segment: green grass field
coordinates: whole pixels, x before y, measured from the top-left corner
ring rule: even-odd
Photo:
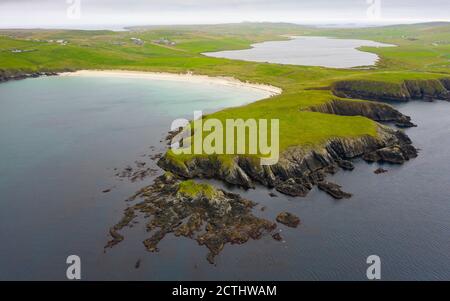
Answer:
[[[273,85],[284,89],[281,95],[236,108],[227,109],[208,116],[223,120],[229,118],[280,118],[280,151],[294,145],[311,146],[321,144],[332,137],[353,137],[367,135],[376,135],[376,122],[363,117],[351,117],[302,111],[308,107],[325,103],[336,98],[329,89],[316,89],[326,87],[337,81],[348,80],[366,80],[389,84],[397,84],[409,79],[436,79],[450,76],[450,23],[436,23],[393,26],[363,29],[320,29],[281,23],[244,23],[207,26],[165,26],[136,28],[126,32],[63,30],[0,30],[0,70],[7,73],[42,71],[54,71],[92,69],[113,69],[176,72],[180,73],[189,72],[214,76],[232,76],[241,80]],[[338,69],[248,62],[206,57],[201,52],[247,48],[254,42],[287,39],[281,35],[303,35],[366,39],[398,45],[397,47],[379,48],[363,47],[362,50],[378,54],[382,58],[376,67],[367,69]],[[151,41],[164,38],[177,43],[174,45],[162,45]],[[131,40],[132,36],[146,41],[144,45],[135,45]],[[67,46],[48,41],[60,39],[68,41]],[[12,53],[11,49],[31,50],[30,52]]]

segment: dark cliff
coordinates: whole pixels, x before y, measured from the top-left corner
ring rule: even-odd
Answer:
[[[337,96],[345,98],[352,98],[382,101],[400,101],[404,102],[412,100],[424,100],[428,101],[435,99],[450,100],[450,94],[449,90],[450,82],[450,78],[445,78],[441,79],[419,80],[406,80],[400,83],[392,83],[379,81],[361,80],[351,80],[335,82],[331,87],[333,93]]]

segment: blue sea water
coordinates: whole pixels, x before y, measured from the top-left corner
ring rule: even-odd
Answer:
[[[67,77],[50,77],[3,83],[0,89],[0,280],[64,280],[66,276],[66,257],[73,254],[80,256],[82,264],[82,279],[91,280],[366,280],[367,256],[374,254],[380,256],[382,263],[382,280],[450,280],[450,184],[450,103],[437,101],[433,103],[413,102],[399,106],[402,112],[411,116],[419,126],[406,131],[420,150],[419,157],[401,166],[384,165],[389,173],[377,175],[372,172],[379,166],[358,162],[353,172],[339,171],[331,180],[342,185],[345,190],[354,194],[352,199],[337,201],[315,188],[306,198],[292,198],[281,195],[272,199],[264,187],[246,191],[235,188],[227,188],[259,203],[254,213],[273,220],[280,211],[289,211],[299,216],[303,223],[296,230],[279,225],[284,242],[274,241],[270,236],[238,246],[226,246],[213,266],[206,261],[207,250],[192,240],[167,236],[159,245],[160,253],[148,253],[141,242],[148,236],[143,221],[123,231],[126,240],[104,253],[103,247],[108,239],[108,229],[120,219],[127,205],[124,200],[140,188],[151,183],[151,178],[133,183],[115,178],[115,168],[121,169],[137,160],[145,160],[152,168],[156,165],[147,157],[164,149],[163,140],[173,119],[181,117],[191,118],[194,110],[212,111],[265,97],[263,92],[232,87],[139,79]],[[135,268],[136,260],[141,260],[140,269]],[[101,193],[111,187],[111,193]]]

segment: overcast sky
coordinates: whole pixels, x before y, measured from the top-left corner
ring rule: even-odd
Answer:
[[[290,22],[307,24],[350,23],[395,23],[418,22],[439,20],[450,21],[450,0],[317,0],[167,0],[0,0],[0,28],[19,27],[109,27],[128,25],[220,23],[250,21]]]

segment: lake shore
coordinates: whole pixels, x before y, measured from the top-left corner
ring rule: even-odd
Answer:
[[[252,62],[269,63],[288,65],[319,66],[329,68],[345,69],[356,68],[366,68],[375,67],[380,61],[380,57],[376,54],[368,51],[364,51],[362,47],[372,47],[376,48],[389,47],[395,47],[396,45],[377,42],[376,41],[361,39],[347,39],[322,36],[282,35],[286,40],[281,40],[265,41],[249,45],[249,48],[234,50],[226,50],[210,52],[203,52],[202,54],[209,57],[222,58]]]
[[[281,94],[283,89],[274,86],[254,83],[244,82],[232,77],[215,77],[203,75],[199,75],[190,73],[179,73],[157,72],[134,71],[118,70],[79,70],[81,71],[69,72],[65,72],[58,75],[61,76],[95,77],[104,77],[127,78],[145,79],[156,80],[178,81],[205,84],[212,84],[229,86],[242,87],[268,92],[268,97],[270,97]]]

